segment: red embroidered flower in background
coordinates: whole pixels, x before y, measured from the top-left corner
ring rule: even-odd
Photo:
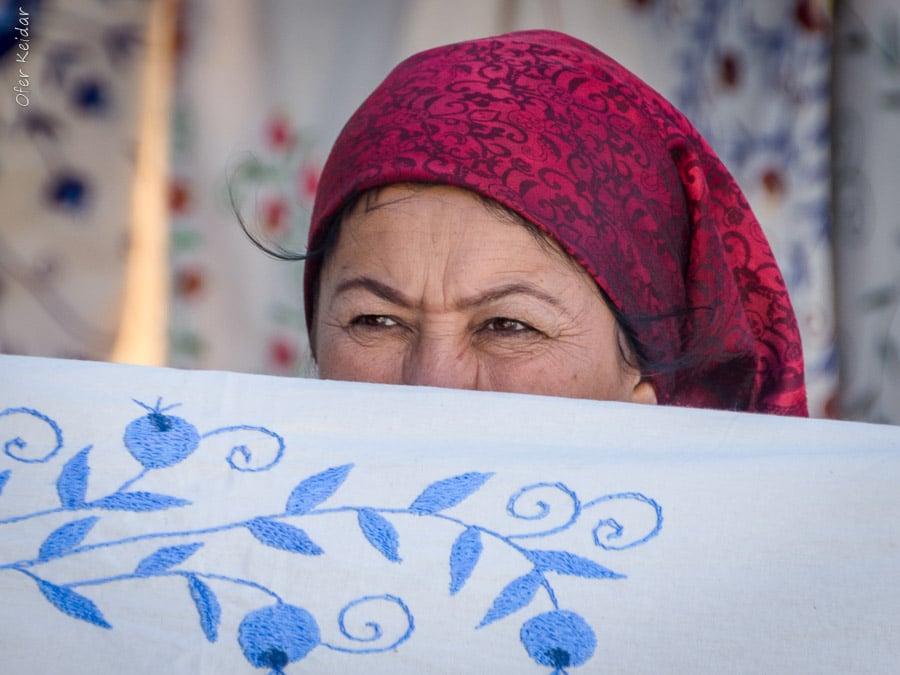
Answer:
[[[271,149],[278,151],[288,151],[294,146],[296,139],[296,134],[290,121],[286,116],[279,114],[274,114],[267,123],[265,131],[266,139]]]
[[[725,51],[719,55],[718,62],[718,78],[724,89],[733,89],[740,86],[743,75],[743,65],[742,60],[739,54],[733,51]]]
[[[781,198],[784,194],[786,190],[786,182],[783,171],[776,167],[770,167],[762,173],[760,180],[765,193],[771,197],[777,198]]]
[[[301,200],[305,203],[311,203],[314,199],[318,184],[321,170],[317,164],[309,163],[305,163],[298,169],[298,181],[299,193]]]
[[[188,212],[192,204],[192,196],[189,184],[185,181],[177,179],[172,179],[169,186],[169,208],[172,213],[178,215],[183,215]]]
[[[268,351],[270,364],[273,366],[274,372],[280,373],[295,372],[298,356],[298,351],[296,343],[291,339],[281,336],[275,336],[269,342],[269,346]]]
[[[830,23],[828,12],[824,5],[823,0],[800,0],[795,4],[794,15],[795,19],[800,27],[805,30],[812,33],[821,33],[827,31]]]
[[[264,200],[260,207],[259,220],[262,227],[268,237],[280,237],[284,235],[288,229],[289,215],[289,208],[284,198],[279,196]]]
[[[175,16],[174,29],[171,35],[171,41],[172,51],[175,57],[176,68],[181,69],[182,65],[187,59],[193,45],[190,12],[186,2],[180,1],[175,3]]]
[[[826,419],[833,419],[837,420],[842,419],[841,407],[839,394],[837,392],[828,397],[824,405],[824,415]]]
[[[175,272],[174,285],[175,296],[184,299],[191,299],[200,295],[206,286],[206,276],[201,268],[193,266],[183,266]]]

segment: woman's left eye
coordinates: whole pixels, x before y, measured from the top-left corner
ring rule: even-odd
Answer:
[[[539,332],[535,328],[524,322],[517,320],[504,317],[497,317],[489,320],[483,324],[483,329],[495,333],[516,334],[520,334],[529,332],[534,333]]]

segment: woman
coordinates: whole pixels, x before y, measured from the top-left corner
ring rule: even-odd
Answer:
[[[785,285],[763,233],[734,180],[688,120],[642,81],[590,45],[554,31],[527,31],[436,48],[414,56],[399,65],[354,114],[341,133],[323,170],[312,218],[305,281],[306,322],[322,378],[446,386],[802,415],[807,414],[800,339]]]

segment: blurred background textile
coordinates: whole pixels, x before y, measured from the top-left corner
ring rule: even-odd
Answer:
[[[141,143],[141,131],[147,121],[156,126],[155,139],[165,129],[166,111],[159,84],[162,41],[151,19],[157,6],[139,0],[50,2],[43,0],[0,1],[0,348],[3,352],[106,360],[116,352],[119,338],[134,332],[123,324],[123,298],[137,265],[130,265],[135,233],[147,232],[161,240],[165,214],[151,204],[162,184],[159,142]],[[144,282],[138,295],[147,315],[164,322],[164,285]],[[159,255],[145,260],[156,265],[155,278],[161,279],[166,259]],[[158,329],[140,332],[157,343],[166,333]],[[155,346],[143,355],[150,360],[159,359],[165,350]],[[147,162],[155,157],[155,172]]]
[[[456,0],[219,0],[79,0],[44,2],[0,3],[0,199],[0,348],[4,351],[279,374],[311,373],[302,315],[301,265],[272,261],[253,247],[238,229],[236,211],[261,234],[289,249],[302,250],[318,173],[341,124],[398,60],[429,46],[505,31],[541,27],[566,31],[603,49],[660,90],[695,122],[737,177],[769,236],[789,285],[804,339],[812,415],[900,423],[900,208],[900,191],[895,188],[900,138],[900,7],[892,0],[713,0]],[[21,65],[20,7],[30,13],[30,61]],[[29,106],[21,106],[14,91],[21,66],[31,77]]]

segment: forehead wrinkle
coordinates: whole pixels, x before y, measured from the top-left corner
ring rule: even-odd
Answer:
[[[539,236],[517,221],[504,218],[473,194],[462,204],[450,198],[463,191],[455,189],[447,196],[441,187],[400,185],[365,195],[373,201],[366,201],[348,221],[354,241],[365,248],[362,231],[378,237],[380,227],[392,232],[400,222],[405,236],[392,244],[395,255],[408,247],[408,270],[420,280],[404,292],[404,285],[387,266],[375,274],[361,270],[352,278],[340,282],[336,288],[336,295],[355,287],[400,307],[440,312],[480,307],[513,295],[529,296],[557,310],[567,310],[567,303],[527,279],[548,264],[555,267],[564,259],[567,272],[574,263],[580,276],[586,273],[550,239]],[[486,253],[481,236],[482,228],[518,235],[495,251],[491,245]],[[479,277],[471,265],[484,264],[507,277],[508,283],[483,277],[474,288],[469,284]],[[425,248],[414,253],[416,239]],[[430,212],[422,215],[422,203],[429,205]],[[525,263],[513,254],[518,251],[530,263]],[[475,228],[469,226],[473,220],[480,225]],[[423,266],[423,255],[429,262]]]

